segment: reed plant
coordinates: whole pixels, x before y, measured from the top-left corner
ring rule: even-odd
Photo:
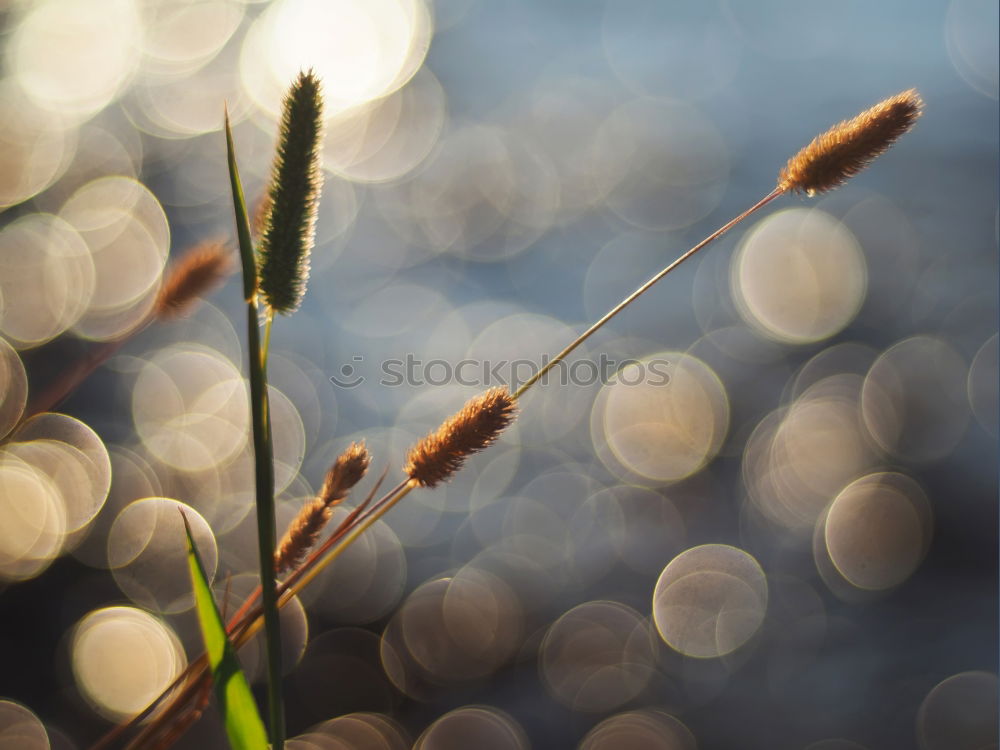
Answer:
[[[921,113],[922,101],[915,90],[904,91],[819,135],[786,163],[773,190],[647,280],[575,339],[515,391],[496,387],[476,396],[410,449],[402,466],[403,479],[376,500],[385,472],[369,493],[336,526],[324,541],[320,541],[334,510],[368,471],[372,457],[363,443],[353,443],[333,461],[315,498],[304,506],[278,541],[274,515],[274,473],[267,393],[267,357],[273,313],[291,314],[299,307],[306,289],[321,179],[319,159],[322,130],[321,84],[312,72],[301,73],[286,96],[270,188],[258,223],[260,240],[254,244],[236,159],[236,148],[227,116],[225,125],[227,152],[246,306],[250,411],[252,415],[260,584],[223,627],[231,649],[238,649],[263,629],[268,673],[268,736],[271,748],[282,748],[284,740],[278,612],[386,513],[413,491],[438,487],[451,479],[469,456],[489,447],[512,422],[526,393],[550,370],[680,264],[780,196],[794,192],[812,196],[832,190],[859,172],[909,130]],[[218,643],[214,651],[206,630],[209,654],[196,658],[161,697],[143,713],[113,729],[92,750],[110,747],[143,719],[149,719],[124,746],[131,749],[167,747],[199,713],[222,658]],[[221,254],[203,250],[181,263],[177,276],[165,285],[161,314],[172,313],[214,283],[222,271]],[[214,619],[202,600],[198,616],[210,624]],[[198,565],[192,565],[194,586],[199,589]]]

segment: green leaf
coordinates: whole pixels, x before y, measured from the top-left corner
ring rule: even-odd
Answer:
[[[212,673],[215,691],[231,748],[235,750],[267,750],[268,746],[266,731],[246,678],[238,663],[233,647],[226,635],[222,619],[216,605],[193,540],[187,519],[182,512],[188,543],[187,549],[190,572],[195,598],[196,611]]]
[[[244,299],[248,301],[252,299],[256,291],[256,280],[257,276],[256,263],[244,195],[237,165],[233,138],[227,110],[225,117],[225,131],[227,146],[227,160],[234,206],[238,242],[240,251],[244,289]]]

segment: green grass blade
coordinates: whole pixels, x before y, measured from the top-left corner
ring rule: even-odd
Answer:
[[[184,521],[187,538],[187,552],[197,615],[213,677],[214,687],[230,745],[233,750],[267,750],[268,746],[266,732],[247,680],[239,664],[232,646],[226,635],[222,619],[216,605],[193,540],[188,522],[185,516]]]
[[[245,300],[247,305],[247,344],[255,476],[255,493],[262,600],[265,628],[269,730],[273,750],[284,750],[284,710],[281,692],[282,677],[280,625],[276,594],[274,560],[276,541],[274,498],[273,448],[271,438],[266,374],[261,345],[256,297],[256,265],[243,192],[236,161],[234,144],[227,114],[225,122],[228,163],[243,272]]]
[[[236,159],[232,133],[227,111],[225,115],[225,132],[226,138],[228,167],[236,219],[236,227],[242,267],[244,299],[250,301],[256,292],[256,266],[248,216]]]

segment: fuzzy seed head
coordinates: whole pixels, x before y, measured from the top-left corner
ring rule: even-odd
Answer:
[[[276,576],[298,566],[315,543],[332,514],[332,509],[326,506],[321,498],[317,497],[304,506],[292,521],[276,548],[275,557],[275,570]]]
[[[778,187],[785,191],[799,191],[811,196],[834,189],[859,172],[890,147],[896,140],[910,129],[921,114],[923,102],[916,90],[911,89],[884,100],[850,120],[843,121],[817,137],[790,160],[780,172]]]
[[[333,508],[345,498],[352,487],[363,478],[372,459],[363,442],[354,442],[342,453],[328,470],[320,491],[314,499],[304,506],[290,524],[277,546],[275,554],[275,570],[277,574],[296,568],[315,544],[333,512]]]
[[[371,460],[371,456],[363,442],[354,442],[341,454],[327,472],[319,496],[327,507],[332,507],[342,501],[347,495],[350,489],[362,479],[368,468]]]
[[[310,268],[309,256],[314,242],[316,216],[322,183],[321,156],[322,124],[322,102],[319,80],[311,70],[299,74],[285,98],[277,149],[273,166],[270,186],[265,200],[266,214],[263,218],[258,262],[259,288],[267,305],[276,311],[289,314],[298,309],[304,296]]]
[[[222,241],[207,241],[192,247],[173,265],[160,289],[155,306],[155,315],[161,319],[177,318],[187,312],[194,303],[223,281],[232,269],[232,254]]]
[[[433,487],[449,479],[462,465],[467,457],[489,446],[516,417],[515,401],[506,389],[497,387],[489,390],[469,400],[460,411],[448,419],[434,432],[423,438],[410,449],[404,471],[409,477],[425,487]]]

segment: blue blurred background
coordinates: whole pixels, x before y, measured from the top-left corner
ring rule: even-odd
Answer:
[[[7,435],[0,475],[0,568],[0,728],[29,748],[82,748],[149,698],[198,648],[198,634],[178,586],[173,503],[197,510],[220,588],[251,586],[255,561],[244,397],[240,284],[234,277],[182,320],[144,326],[168,262],[196,242],[233,236],[221,116],[227,102],[248,198],[255,203],[266,186],[282,93],[299,68],[313,66],[324,82],[327,107],[324,188],[306,304],[274,325],[272,362],[281,522],[289,520],[348,441],[364,438],[394,485],[408,445],[486,386],[515,384],[666,263],[771,190],[784,163],[821,131],[900,91],[917,88],[926,107],[914,130],[845,187],[816,198],[786,195],[681,267],[572,356],[568,366],[525,396],[516,427],[443,489],[412,494],[288,616],[288,721],[300,747],[771,749],[997,748],[997,309],[998,5],[990,1],[634,0],[296,0],[274,1],[13,0],[2,5],[0,236],[1,433],[18,423],[25,401],[106,342],[124,342],[116,354],[57,409],[73,417]],[[223,747],[212,708],[177,747]],[[38,442],[90,457],[77,481]],[[667,384],[625,382],[659,363],[671,374]],[[26,512],[17,498],[43,493],[55,510]],[[259,654],[246,652],[246,668],[257,679]],[[608,365],[602,382],[585,363]]]

